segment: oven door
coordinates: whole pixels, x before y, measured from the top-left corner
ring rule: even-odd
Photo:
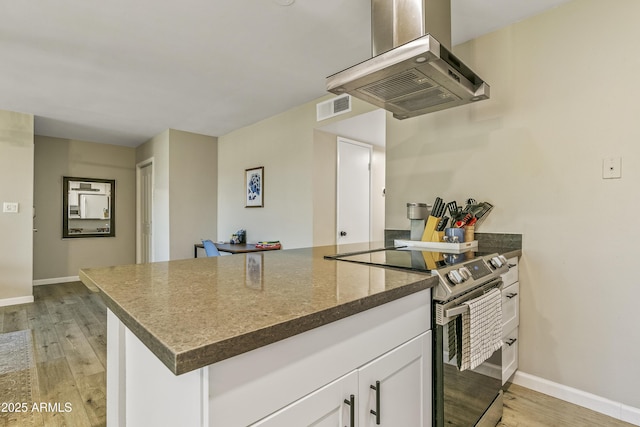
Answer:
[[[502,379],[501,373],[502,365],[502,359],[501,350],[496,351],[491,357],[475,369],[460,371],[457,365],[457,355],[449,360],[448,344],[449,335],[448,326],[436,325],[435,334],[437,352],[434,356],[434,388],[434,406],[436,426],[459,426],[464,427],[488,425],[495,426],[502,415],[501,400],[495,401],[501,397]],[[493,407],[494,403],[501,408]]]
[[[449,426],[469,427],[474,426],[495,426],[502,417],[502,350],[495,351],[491,357],[473,370],[459,370],[457,355],[452,353],[455,334],[454,328],[452,323],[447,322],[443,326],[436,320],[434,324],[433,368],[434,380],[434,425],[438,427]]]

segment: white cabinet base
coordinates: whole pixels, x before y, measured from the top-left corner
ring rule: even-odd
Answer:
[[[502,356],[502,383],[505,384],[518,368],[518,350],[519,346],[518,337],[520,292],[518,258],[510,258],[508,261],[510,267],[509,271],[502,276],[504,282],[502,291],[503,339]]]
[[[266,421],[266,417],[317,391],[431,329],[431,297],[430,290],[425,290],[301,334],[176,377],[120,321],[112,312],[108,310],[107,377],[107,421],[109,427],[142,425],[200,427],[244,427],[262,420]],[[420,372],[420,381],[425,381],[424,375],[429,375],[428,386],[422,392],[423,402],[431,403],[431,356],[429,348],[427,365],[417,367],[415,358],[407,358],[406,372]],[[430,425],[431,406],[423,410],[429,417],[425,427]],[[333,413],[330,405],[328,415]]]

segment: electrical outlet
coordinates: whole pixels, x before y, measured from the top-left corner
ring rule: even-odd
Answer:
[[[18,213],[19,208],[19,204],[16,202],[4,202],[3,205],[3,213]]]
[[[602,174],[603,179],[617,179],[621,178],[621,157],[612,157],[603,159]]]

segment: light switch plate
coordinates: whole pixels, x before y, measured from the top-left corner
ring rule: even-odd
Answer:
[[[19,203],[15,202],[3,202],[3,213],[18,213],[19,207]]]
[[[603,159],[603,164],[602,175],[603,179],[617,179],[621,178],[621,157],[611,157]]]

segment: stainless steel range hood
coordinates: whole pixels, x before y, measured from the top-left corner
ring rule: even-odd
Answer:
[[[392,112],[397,119],[404,119],[489,98],[490,86],[450,52],[451,28],[450,0],[372,0],[372,58],[326,78],[327,90],[337,95],[346,93]]]

